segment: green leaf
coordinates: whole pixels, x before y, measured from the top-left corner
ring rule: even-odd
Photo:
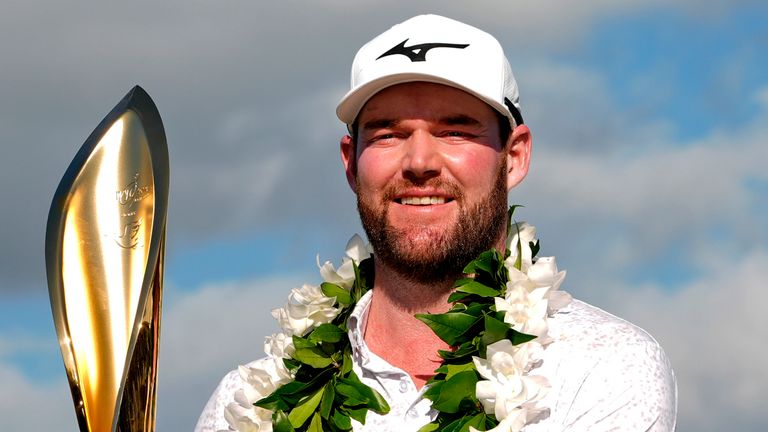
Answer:
[[[344,351],[341,370],[342,370],[342,375],[345,375],[350,372],[353,368],[353,362],[351,356],[351,347],[347,346]]]
[[[484,413],[480,413],[473,416],[469,415],[465,415],[455,418],[442,428],[442,432],[468,432],[470,427],[474,427],[479,430],[482,431],[488,430],[486,420],[489,417]]]
[[[324,387],[322,387],[312,395],[302,400],[296,407],[292,409],[288,416],[289,421],[294,428],[298,428],[306,422],[306,421],[312,414],[318,406],[323,397]]]
[[[517,232],[518,240],[516,246],[517,252],[517,256],[514,265],[516,269],[521,271],[522,267],[522,244],[520,235],[519,224],[514,222],[514,228]]]
[[[357,420],[360,424],[365,424],[366,417],[368,410],[366,407],[359,408],[341,407],[342,412],[353,419]]]
[[[446,413],[458,413],[461,402],[465,399],[470,399],[474,397],[475,387],[478,380],[477,375],[475,371],[466,371],[455,374],[451,379],[446,380],[442,387],[438,398],[433,404],[433,408]]]
[[[511,327],[510,325],[496,319],[489,315],[484,316],[484,322],[485,330],[482,339],[485,346],[487,346],[500,340],[505,339],[509,336],[508,333]]]
[[[435,431],[439,429],[439,424],[437,423],[428,423],[419,429],[417,432],[430,432]]]
[[[464,424],[460,430],[462,432],[469,432],[469,427],[473,427],[476,429],[481,431],[485,430],[485,423],[487,415],[484,413],[480,413],[471,418]]]
[[[447,376],[443,379],[447,380],[451,378],[455,375],[461,372],[470,371],[476,370],[473,362],[469,361],[471,362],[460,364],[445,364],[436,370],[436,372],[445,374]]]
[[[477,347],[470,340],[461,344],[457,349],[453,351],[443,350],[438,350],[438,355],[445,360],[455,360],[470,356],[477,353]]]
[[[364,282],[361,277],[360,267],[353,261],[353,268],[355,276],[355,280],[351,292],[352,302],[357,303],[363,295],[366,287]]]
[[[429,326],[437,336],[448,344],[452,346],[456,344],[458,338],[467,331],[467,330],[479,319],[466,313],[449,312],[444,314],[416,314],[415,317]]]
[[[301,363],[294,360],[295,359],[289,358],[285,358],[284,357],[283,362],[287,369],[292,370],[294,370],[300,367]]]
[[[313,330],[310,334],[308,338],[311,342],[326,342],[335,343],[340,341],[345,334],[338,326],[331,324],[323,324]]]
[[[500,295],[500,291],[496,289],[487,286],[477,281],[473,281],[462,285],[456,288],[456,291],[461,292],[477,295],[481,297],[495,297]]]
[[[367,405],[367,400],[363,394],[353,385],[337,383],[335,387],[337,394],[343,396],[343,405],[350,406]]]
[[[493,274],[493,263],[495,259],[495,250],[489,250],[480,254],[478,258],[472,261],[464,268],[463,273],[468,274],[476,274],[482,272],[489,274]]]
[[[473,277],[468,277],[466,278],[461,278],[456,280],[453,285],[454,288],[476,281]]]
[[[362,395],[362,399],[366,400],[367,406],[372,410],[380,414],[385,414],[389,412],[390,408],[387,402],[377,391],[362,383],[354,372],[355,371],[350,371],[348,377],[342,377],[338,379],[339,383],[336,388],[337,392],[342,393],[341,387],[345,385],[349,387],[344,387],[344,389],[351,392],[350,388],[353,388],[356,395]]]
[[[529,246],[531,249],[532,254],[532,258],[537,256],[538,253],[540,249],[540,242],[537,238],[537,240],[529,242]]]
[[[328,368],[318,372],[318,371],[304,365],[301,369],[295,380],[277,388],[273,393],[266,397],[255,402],[255,405],[272,411],[278,410],[288,411],[299,403],[299,401],[316,391],[327,383],[332,377],[336,369]],[[312,372],[309,377],[307,372]]]
[[[352,303],[352,298],[350,292],[339,286],[328,282],[323,282],[321,285],[321,289],[323,293],[326,297],[335,297],[338,303],[345,305],[348,305]]]
[[[520,207],[525,207],[522,205],[513,205],[508,208],[507,226],[507,232],[510,233],[512,228],[513,220],[513,216],[516,209]]]
[[[332,359],[318,347],[313,347],[311,348],[297,348],[293,356],[294,358],[302,363],[315,368],[323,368],[328,366],[332,363]]]
[[[449,303],[454,303],[459,301],[469,296],[471,294],[460,292],[452,292],[447,301]],[[458,304],[460,303],[455,303]]]
[[[330,413],[333,407],[333,403],[335,398],[335,379],[331,379],[325,386],[323,395],[320,406],[320,412],[321,416],[325,419],[329,419]]]
[[[494,304],[494,302],[488,303],[474,303],[474,302],[465,307],[464,312],[477,318],[480,318],[486,314],[491,304]],[[477,320],[475,324],[478,324]]]
[[[307,430],[307,432],[323,432],[321,416],[317,413],[314,413],[313,417]]]
[[[332,417],[332,421],[335,426],[340,429],[345,430],[352,430],[352,425],[351,421],[350,416],[345,414],[338,410],[334,410]]]
[[[273,428],[274,432],[295,432],[294,428],[291,424],[289,420],[287,415],[281,410],[276,410],[272,416],[272,420]]]
[[[255,402],[255,405],[272,411],[281,410],[288,410],[290,406],[295,405],[302,396],[304,391],[307,387],[308,383],[297,381],[293,381],[282,386],[277,389],[270,395]]]
[[[316,344],[310,341],[306,338],[294,335],[292,338],[293,344],[296,349],[307,348],[311,348],[316,346]]]
[[[509,333],[508,331],[508,337],[513,345],[517,345],[528,342],[536,338],[536,336],[523,333],[517,331],[511,328]]]
[[[430,384],[430,385],[424,393],[424,397],[430,400],[434,401],[438,399],[442,386],[446,382],[443,380],[436,380]]]

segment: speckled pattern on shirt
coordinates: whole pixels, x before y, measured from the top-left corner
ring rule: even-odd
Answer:
[[[545,350],[542,364],[531,373],[547,377],[552,387],[549,393],[538,405],[549,410],[539,421],[524,428],[525,432],[562,431],[645,431],[660,432],[673,431],[675,426],[677,394],[675,377],[668,359],[659,344],[645,331],[600,309],[574,299],[571,304],[559,311],[549,320],[550,334],[554,340]],[[349,323],[356,372],[366,384],[378,390],[389,402],[392,411],[384,417],[370,412],[365,425],[355,424],[354,431],[416,431],[435,417],[436,413],[407,374],[368,350],[362,333],[370,304],[370,292],[358,304]],[[195,432],[230,431],[223,415],[224,407],[233,400],[233,394],[244,385],[236,370],[225,376],[209,400],[198,421]]]

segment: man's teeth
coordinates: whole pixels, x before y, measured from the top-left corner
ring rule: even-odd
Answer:
[[[424,205],[445,204],[445,197],[432,197],[405,197],[401,199],[401,203],[405,205]]]

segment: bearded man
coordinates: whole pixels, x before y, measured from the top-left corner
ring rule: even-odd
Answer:
[[[354,430],[385,431],[415,431],[439,416],[426,390],[442,360],[438,352],[456,350],[415,315],[444,313],[453,307],[449,300],[468,263],[488,249],[503,251],[518,244],[518,271],[535,268],[519,225],[507,225],[507,193],[527,175],[531,152],[531,132],[522,120],[517,85],[499,42],[489,34],[468,25],[435,15],[416,16],[386,31],[359,49],[352,66],[352,87],[337,108],[337,116],[347,125],[349,133],[341,139],[341,157],[349,184],[356,195],[360,217],[373,250],[374,281],[370,290],[358,301],[346,323],[356,377],[387,400],[389,412],[372,410],[353,423]],[[489,381],[477,384],[477,399],[498,424],[496,430],[673,431],[676,413],[676,384],[672,369],[661,347],[644,331],[597,308],[553,290],[549,286],[541,323],[527,327],[538,337],[537,350],[518,368],[512,367],[524,350],[513,351],[507,339],[488,346],[487,358],[474,360],[474,370]],[[273,381],[260,378],[258,365],[254,363],[226,376],[209,401],[195,430],[271,430],[271,412],[250,406],[276,389]],[[493,312],[507,311],[515,324],[533,314],[533,310],[514,308],[510,299],[497,299]],[[280,384],[293,380],[284,369],[281,353],[271,367]],[[517,373],[496,381],[486,376],[501,369]],[[302,336],[312,329],[291,329],[290,334]],[[275,358],[275,336],[267,353]],[[312,419],[311,428],[330,423]],[[495,357],[505,349],[514,355]],[[302,425],[308,417],[290,421]],[[529,276],[510,268],[510,273]],[[508,244],[508,236],[519,239]]]

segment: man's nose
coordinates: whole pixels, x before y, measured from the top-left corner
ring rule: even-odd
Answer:
[[[408,138],[405,144],[405,153],[403,159],[403,176],[413,181],[423,181],[440,175],[442,164],[437,139],[428,132],[417,130]]]

